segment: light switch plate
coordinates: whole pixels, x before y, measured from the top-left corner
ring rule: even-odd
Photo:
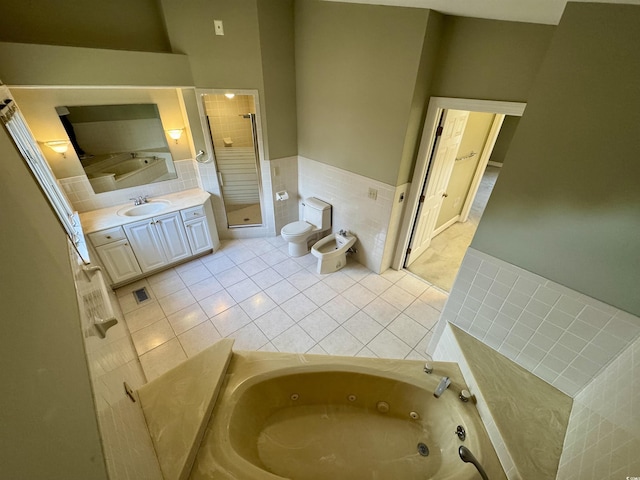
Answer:
[[[223,24],[222,20],[214,20],[214,23],[215,35],[224,35],[224,31]]]

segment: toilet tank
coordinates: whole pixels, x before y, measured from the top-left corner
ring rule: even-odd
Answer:
[[[303,218],[304,221],[313,225],[321,231],[328,230],[331,226],[331,205],[314,197],[309,197],[304,201]]]

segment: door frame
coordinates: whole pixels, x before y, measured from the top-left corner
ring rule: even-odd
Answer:
[[[414,223],[420,206],[419,199],[426,182],[430,180],[427,176],[431,154],[437,140],[436,133],[440,117],[444,110],[450,109],[518,116],[522,116],[526,107],[526,103],[516,102],[485,100],[444,97],[431,97],[429,101],[419,148],[410,188],[407,197],[394,257],[391,267],[396,270],[403,269]]]

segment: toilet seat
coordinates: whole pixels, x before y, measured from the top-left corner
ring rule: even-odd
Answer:
[[[295,221],[284,226],[281,231],[281,234],[289,235],[294,236],[301,235],[311,231],[313,227],[312,225],[306,222],[302,221]]]

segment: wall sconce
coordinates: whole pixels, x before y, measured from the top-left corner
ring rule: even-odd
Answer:
[[[233,93],[224,93],[225,97],[229,99],[233,99],[235,96],[235,94]]]
[[[63,157],[66,158],[65,154],[68,149],[68,147],[69,141],[65,140],[55,140],[57,141],[52,141],[44,142],[45,145],[50,148],[57,153],[62,154]]]
[[[174,139],[176,144],[177,144],[183,132],[184,128],[180,128],[182,129],[172,129],[167,131],[168,135],[173,139]]]

